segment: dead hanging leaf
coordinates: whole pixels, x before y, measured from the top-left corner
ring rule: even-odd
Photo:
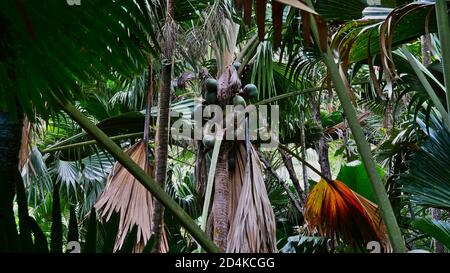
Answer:
[[[217,95],[218,98],[220,102],[224,103],[229,101],[234,95],[238,93],[241,87],[241,82],[239,78],[239,76],[234,66],[232,65],[228,65],[224,73],[221,74],[218,80]]]
[[[370,48],[371,42],[371,33],[369,33],[367,47],[369,48],[367,49],[368,55],[367,61],[368,63],[369,71],[373,86],[374,86],[375,90],[379,97],[383,100],[385,100],[385,97],[382,91],[382,89],[380,83],[377,78],[375,71],[371,54],[371,46]]]
[[[266,9],[266,0],[256,0],[256,18],[258,30],[258,36],[261,41],[264,40],[265,34],[265,29]]]
[[[31,142],[31,136],[32,132],[31,128],[31,124],[27,116],[23,120],[22,130],[21,139],[22,137],[19,153],[19,169],[22,170],[25,166],[28,160],[30,152]]]
[[[186,71],[178,78],[177,83],[177,87],[183,89],[185,89],[187,85],[187,81],[188,82],[196,78],[195,74],[194,73],[190,71]]]
[[[116,163],[111,173],[108,177],[106,187],[95,205],[98,216],[108,221],[114,212],[118,213],[120,217],[119,227],[114,249],[115,252],[120,250],[128,233],[136,226],[138,228],[136,241],[133,252],[142,252],[150,238],[152,233],[152,214],[153,210],[152,201],[152,197],[149,191],[126,170],[120,163]],[[152,166],[149,163],[145,152],[146,146],[141,140],[125,152],[143,169],[149,174],[153,174]]]
[[[230,227],[230,231],[228,235],[228,241],[227,252],[232,253],[273,253],[277,252],[275,230],[275,217],[266,190],[260,161],[254,148],[251,145],[245,168],[244,179],[235,215]]]
[[[292,6],[301,10],[302,20],[302,24],[306,24],[303,27],[304,37],[306,44],[312,42],[310,31],[310,15],[314,16],[316,23],[318,31],[319,37],[319,46],[322,52],[326,52],[329,46],[328,39],[329,39],[328,34],[328,28],[326,22],[315,10],[311,8],[306,4],[301,1],[297,0],[273,0],[275,1]]]
[[[274,48],[278,48],[281,44],[282,36],[282,29],[283,11],[284,7],[281,3],[276,1],[272,1],[272,19],[274,32],[273,36],[274,44]]]
[[[427,3],[411,3],[395,9],[390,13],[384,21],[379,28],[379,33],[381,53],[381,59],[386,83],[385,87],[387,95],[387,99],[391,101],[393,90],[393,81],[399,77],[396,70],[394,61],[393,56],[393,46],[394,36],[397,31],[396,27],[401,20],[412,13],[425,7],[429,7],[432,11],[434,4],[432,3]]]
[[[322,179],[313,189],[310,193],[307,200],[305,208],[305,218],[309,226],[317,229],[322,236],[326,236],[332,238],[340,238],[347,243],[364,248],[371,241],[379,241],[388,252],[391,249],[389,241],[386,235],[385,227],[380,218],[378,206],[360,195],[354,192],[343,183],[341,181],[335,180],[330,183]]]

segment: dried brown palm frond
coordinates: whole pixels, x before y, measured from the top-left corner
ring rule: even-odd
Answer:
[[[244,142],[239,142],[236,146],[234,153],[231,154],[231,156],[234,156],[235,164],[234,169],[230,170],[231,181],[229,209],[229,223],[233,223],[236,212],[238,207],[240,196],[245,178],[245,170],[247,159],[247,154]]]
[[[267,193],[264,182],[261,164],[256,152],[251,145],[247,159],[243,183],[237,208],[229,231],[228,239],[227,252],[248,253],[272,253],[277,252],[276,246],[275,225],[275,218]],[[240,168],[238,163],[235,168]]]
[[[108,177],[106,186],[102,194],[95,205],[98,216],[108,221],[114,211],[120,215],[120,219],[118,232],[114,248],[114,252],[120,250],[128,233],[136,225],[138,229],[136,241],[133,252],[142,252],[150,238],[152,233],[152,221],[151,223],[153,209],[152,202],[152,197],[149,191],[138,181],[120,164],[116,163],[111,173]],[[125,152],[143,169],[149,174],[153,174],[153,168],[149,163],[146,154],[146,145],[141,140]]]
[[[21,171],[23,167],[24,168],[29,156],[30,152],[30,139],[32,131],[31,128],[31,124],[29,121],[28,117],[23,118],[22,136],[21,144],[19,154],[19,168]]]

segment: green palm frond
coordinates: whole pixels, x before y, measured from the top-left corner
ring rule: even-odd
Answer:
[[[2,39],[1,51],[8,54],[1,58],[0,79],[0,94],[1,108],[16,114],[16,100],[31,119],[36,109],[42,115],[52,110],[53,103],[48,104],[54,92],[59,98],[70,98],[81,93],[77,85],[81,83],[90,83],[99,79],[116,78],[119,74],[129,78],[138,73],[146,61],[145,52],[152,54],[154,50],[147,37],[154,35],[155,30],[146,13],[138,3],[143,1],[85,1],[82,6],[70,6],[64,1],[35,2],[18,0],[18,1],[3,1],[0,5],[0,17],[6,28],[4,33],[6,40]]]
[[[411,157],[407,164],[410,171],[402,176],[400,182],[402,183],[404,192],[409,194],[411,201],[422,206],[440,208],[446,209],[450,208],[450,170],[449,166],[450,158],[450,133],[435,121],[434,128],[427,127],[424,122],[419,121],[424,132],[428,134],[428,139],[421,146]]]
[[[350,0],[343,2],[339,0],[318,0],[315,5],[316,7],[316,11],[328,21],[339,21],[337,22],[348,21],[354,19],[358,19],[362,17],[362,12],[367,5],[367,1],[363,0]]]
[[[426,234],[434,238],[439,242],[443,244],[447,249],[450,249],[450,223],[445,221],[439,220],[432,220],[421,218],[412,222],[412,226],[417,229]]]

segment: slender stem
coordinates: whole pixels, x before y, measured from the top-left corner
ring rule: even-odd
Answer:
[[[287,155],[282,149],[279,150],[285,166],[288,171],[291,180],[300,198],[302,203],[305,204],[305,200],[304,196],[306,196],[303,190],[300,185],[300,183],[297,177],[293,164],[292,157]]]
[[[435,8],[436,8],[436,12],[438,29],[441,46],[442,58],[443,70],[445,86],[446,91],[447,111],[448,118],[450,119],[450,67],[450,28],[449,23],[447,1],[445,0],[437,0]]]
[[[42,151],[41,152],[42,154],[65,150],[92,145],[97,144],[97,140],[91,140],[87,141],[76,143],[60,146],[49,148]],[[118,140],[141,137],[144,134],[141,132],[137,132],[139,133],[134,133],[121,135],[115,136],[110,137],[110,139],[115,141]]]
[[[301,110],[301,115],[300,120],[301,124],[301,137],[300,141],[301,147],[301,158],[306,161],[306,144],[305,125],[304,127],[305,121],[305,116],[303,110]],[[304,186],[306,197],[309,193],[308,172],[306,164],[302,164],[302,174],[304,185]]]
[[[258,151],[258,155],[260,160],[263,164],[265,166],[266,170],[268,173],[267,177],[271,176],[275,178],[279,184],[283,187],[286,192],[287,195],[294,207],[302,214],[303,214],[303,209],[302,209],[304,205],[306,196],[302,195],[300,195],[298,199],[294,196],[293,192],[290,190],[288,185],[286,181],[280,178],[278,174],[274,171],[271,165],[262,153]]]
[[[279,142],[278,147],[279,149],[294,157],[301,162],[310,169],[321,177],[321,178],[330,183],[332,183],[332,181],[324,174],[309,163],[300,156],[293,152],[286,146],[280,143]]]
[[[145,118],[144,131],[144,135],[143,140],[146,145],[148,145],[149,141],[150,129],[150,122],[151,110],[153,103],[154,86],[153,81],[153,65],[151,59],[149,62],[149,91],[147,95],[146,111]],[[147,158],[148,156],[148,149],[146,149]]]
[[[256,106],[258,105],[262,105],[281,100],[306,94],[320,91],[325,89],[327,87],[315,87],[311,88],[308,88],[303,90],[295,91],[287,93],[280,95],[256,102],[254,105]],[[368,81],[362,81],[360,82],[356,82],[352,83],[352,86],[355,86],[363,84],[367,84],[370,82]]]
[[[104,148],[148,190],[152,193],[154,197],[160,201],[173,215],[180,223],[195,239],[203,248],[209,252],[222,252],[208,237],[191,218],[161,187],[156,184],[155,180],[151,177],[141,168],[126,154],[122,150],[115,142],[108,138],[108,136],[90,121],[75,107],[71,103],[61,101],[58,97],[54,96],[54,99],[70,117],[74,120]]]
[[[404,55],[406,56],[417,76],[419,80],[425,89],[425,90],[431,99],[434,105],[441,115],[446,128],[450,131],[450,120],[447,112],[444,106],[441,102],[439,98],[423,72],[420,68],[420,63],[409,51],[405,46],[401,50]]]
[[[373,189],[380,208],[380,212],[388,233],[394,252],[406,252],[405,244],[399,227],[384,185],[376,169],[376,165],[372,155],[370,147],[365,136],[362,128],[359,123],[356,113],[352,103],[345,83],[339,72],[339,67],[329,46],[327,46],[325,52],[323,52],[324,62],[327,67],[329,73],[347,119],[357,145],[359,153],[369,177]],[[311,27],[315,41],[320,42],[320,36],[315,16],[311,16]],[[311,0],[305,0],[310,8],[314,8]]]
[[[215,142],[211,159],[210,169],[209,170],[207,184],[205,195],[205,198],[203,206],[201,222],[201,228],[204,232],[206,230],[206,226],[208,217],[208,214],[211,202],[212,192],[213,188],[217,162],[219,154],[222,141],[223,134],[222,130],[218,134],[222,134],[217,137]],[[197,251],[201,252],[203,251],[200,245]]]

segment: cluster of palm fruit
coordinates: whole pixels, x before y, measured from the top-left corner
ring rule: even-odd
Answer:
[[[240,105],[246,108],[247,104],[246,99],[249,100],[258,97],[258,91],[257,87],[253,84],[247,84],[233,97],[232,102],[234,106]],[[216,79],[212,78],[208,78],[205,82],[205,91],[203,97],[205,105],[214,105],[218,104],[218,99],[217,95],[218,89],[218,83]],[[203,139],[203,143],[207,148],[212,149],[214,146],[215,140],[214,136],[210,135],[204,135]],[[192,114],[192,120],[200,110],[201,113],[203,110],[203,104],[199,104],[201,105],[196,105]],[[239,68],[239,64],[235,63],[234,65],[237,70]]]
[[[257,87],[253,84],[249,84],[245,85],[241,92],[235,95],[232,101],[234,106],[242,105],[242,106],[246,107],[246,100],[244,99],[252,99],[257,97],[258,95]],[[217,80],[212,78],[210,78],[205,81],[206,91],[204,96],[205,102],[209,105],[217,104],[218,100],[217,99]]]

